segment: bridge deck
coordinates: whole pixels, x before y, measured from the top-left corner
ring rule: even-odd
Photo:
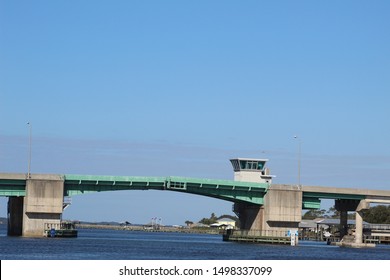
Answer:
[[[264,196],[270,184],[262,183],[252,183],[229,180],[201,179],[196,178],[174,177],[147,177],[125,176],[107,176],[85,175],[45,175],[33,174],[31,179],[38,180],[64,180],[64,196],[69,196],[88,193],[106,191],[129,190],[167,190],[195,194],[217,198],[235,202],[239,201],[262,205]],[[26,196],[25,186],[27,177],[26,174],[10,174],[0,173],[0,196]]]
[[[147,177],[125,176],[106,176],[84,175],[46,175],[32,174],[32,179],[41,180],[64,180],[64,195],[69,196],[94,192],[124,190],[167,190],[195,194],[217,198],[235,202],[239,201],[262,205],[264,202],[264,196],[271,185],[264,183],[255,183],[226,180],[205,179],[178,177]],[[369,202],[390,203],[390,191],[380,190],[354,189],[329,187],[309,186],[302,186],[303,200],[303,209],[319,209],[321,199],[343,199],[360,200],[365,199]],[[27,175],[20,173],[0,173],[0,196],[26,196],[25,189]]]
[[[112,176],[96,176],[74,175],[65,175],[65,195],[71,195],[82,194],[92,192],[123,190],[167,190],[197,194],[232,201],[243,201],[258,204],[263,204],[263,198],[268,188],[269,184],[259,183],[248,183],[229,180],[199,179],[195,178],[175,177],[146,177]]]

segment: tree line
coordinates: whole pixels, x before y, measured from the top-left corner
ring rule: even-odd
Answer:
[[[390,206],[378,205],[362,211],[363,213],[363,220],[366,222],[376,224],[390,224]],[[302,218],[304,219],[311,220],[317,218],[340,218],[340,212],[335,209],[335,207],[332,207],[328,210],[322,209],[318,210],[316,209],[310,210],[305,213]],[[355,213],[348,213],[348,219],[355,219]]]
[[[378,205],[362,211],[363,213],[363,221],[374,224],[390,224],[390,206]],[[333,206],[327,210],[323,209],[313,209],[308,211],[303,214],[302,219],[308,220],[312,220],[318,218],[329,218],[340,219],[340,212]],[[209,218],[202,218],[198,223],[209,225],[216,223],[220,219],[225,218],[229,218],[236,221],[238,226],[239,220],[236,216],[228,215],[222,215],[218,217],[214,212]],[[355,213],[351,212],[348,215],[348,219],[355,220]],[[193,225],[195,222],[187,220],[185,223],[188,226]]]
[[[212,213],[210,217],[208,218],[202,218],[198,223],[202,224],[209,225],[216,223],[219,219],[227,218],[237,221],[235,222],[239,222],[239,219],[235,216],[225,214],[218,217],[215,213]],[[188,220],[184,223],[188,226],[194,224],[194,222]]]

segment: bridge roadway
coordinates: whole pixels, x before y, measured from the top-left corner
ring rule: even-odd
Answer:
[[[168,177],[148,177],[126,176],[107,176],[85,175],[48,175],[32,174],[30,179],[55,179],[64,181],[64,196],[70,196],[89,193],[107,191],[130,190],[166,190],[189,193],[217,198],[233,202],[245,202],[257,205],[264,205],[264,196],[270,187],[275,186],[294,187],[294,185],[283,185],[262,183],[244,182],[229,180],[203,179],[197,178],[176,177],[172,176]],[[390,203],[390,191],[330,187],[310,186],[302,186],[299,188],[295,186],[302,191],[302,209],[320,209],[320,199],[364,200],[374,203]],[[26,196],[26,185],[27,175],[22,173],[0,173],[0,196],[14,197]]]

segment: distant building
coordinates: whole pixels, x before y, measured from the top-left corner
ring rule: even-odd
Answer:
[[[228,218],[221,218],[223,219],[218,219],[216,223],[209,225],[212,227],[225,228],[230,229],[234,229],[236,226],[236,221],[232,219]]]
[[[313,220],[303,220],[299,223],[299,227],[301,234],[302,239],[309,239],[324,240],[324,238],[328,238],[332,236],[336,238],[340,235],[339,231],[340,223],[340,219],[324,218],[317,218]],[[356,225],[356,221],[348,219],[348,225],[349,229],[353,229]],[[370,224],[366,222],[363,222],[364,228],[369,228]]]
[[[211,226],[201,223],[194,223],[189,226],[191,228],[207,228]]]

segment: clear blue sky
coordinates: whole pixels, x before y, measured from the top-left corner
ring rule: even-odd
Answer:
[[[264,157],[270,159],[269,165],[277,183],[297,183],[297,142],[293,136],[298,135],[302,143],[302,184],[377,189],[390,189],[390,1],[8,1],[0,0],[0,172],[27,172],[28,152],[28,121],[32,123],[33,144],[31,169],[33,173],[84,174],[144,176],[179,176],[232,179],[233,173],[228,159],[232,157]],[[146,224],[153,217],[161,217],[166,224],[184,224],[185,219],[196,221],[214,212],[218,215],[231,213],[231,203],[199,196],[157,191],[128,191],[75,196],[71,207],[65,211],[64,218],[94,221],[127,221]],[[6,216],[6,198],[0,199],[0,216]]]

